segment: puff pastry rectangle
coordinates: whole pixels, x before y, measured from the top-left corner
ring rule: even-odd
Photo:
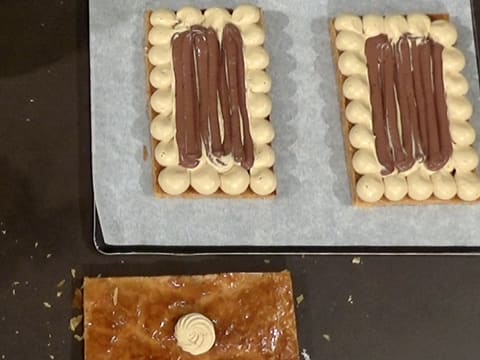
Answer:
[[[85,278],[84,286],[85,359],[91,360],[110,359],[120,360],[141,359],[176,360],[197,359],[208,360],[241,359],[298,360],[299,356],[292,285],[289,273],[285,271],[278,273],[233,273],[199,276],[123,277],[125,278]],[[181,349],[174,336],[174,329],[178,319],[188,313],[199,313],[210,319],[214,323],[216,338],[213,347],[207,352],[198,356],[193,356]]]
[[[468,121],[471,115],[471,104],[467,98],[468,84],[461,71],[465,65],[465,58],[455,46],[457,33],[447,14],[436,14],[430,15],[415,14],[406,16],[393,16],[383,17],[371,15],[363,16],[340,15],[330,21],[331,48],[334,58],[347,165],[353,204],[357,206],[447,204],[478,203],[480,195],[480,180],[476,172],[478,153],[472,146],[475,136],[475,131]],[[432,171],[426,167],[434,144],[438,139],[434,139],[418,152],[411,167],[403,172],[397,169],[385,169],[386,161],[379,160],[379,137],[383,127],[387,134],[387,148],[390,152],[391,161],[405,156],[406,140],[402,136],[406,123],[415,117],[418,128],[427,122],[420,122],[420,111],[422,104],[416,97],[421,91],[415,92],[418,88],[438,96],[439,105],[444,91],[449,135],[451,140],[452,153],[446,164],[439,170]],[[415,88],[415,81],[421,82],[415,73],[413,53],[422,47],[428,48],[431,64],[431,82],[442,80],[444,86],[438,90],[427,87]],[[391,66],[394,62],[394,99],[395,113],[390,112],[398,121],[388,120],[386,105],[391,99],[387,99],[385,69],[376,77],[375,70]],[[368,41],[376,41],[382,47],[379,53],[384,54],[390,50],[390,59],[386,60],[387,55],[377,59],[377,64],[368,64]],[[440,118],[443,109],[435,102],[435,115],[427,119],[433,119],[438,136],[442,136]],[[380,78],[383,108],[376,102],[371,81]],[[385,126],[375,129],[375,120],[379,113],[383,111]],[[402,104],[401,94],[405,94],[403,105],[409,105],[409,115],[400,111]],[[398,74],[406,74],[410,83],[400,89],[399,84],[405,84]],[[434,68],[433,51],[441,62],[442,68]],[[402,151],[394,148],[393,135],[399,138]],[[406,46],[410,53],[409,59],[402,56],[401,46]],[[410,72],[401,72],[401,67],[410,64]]]
[[[200,10],[190,7],[186,7],[175,12],[169,10],[149,11],[145,14],[145,59],[147,74],[147,94],[149,101],[148,107],[151,123],[151,150],[152,154],[154,194],[158,197],[179,196],[189,198],[206,197],[267,198],[276,196],[276,178],[273,165],[275,158],[271,144],[274,134],[270,121],[271,101],[268,93],[272,84],[267,72],[269,57],[263,46],[265,30],[263,12],[252,5],[242,5],[233,10],[215,9]],[[245,64],[245,98],[249,121],[247,126],[251,134],[255,161],[252,167],[242,165],[235,160],[232,170],[225,171],[223,158],[213,166],[205,146],[202,149],[201,163],[195,169],[187,169],[181,164],[182,154],[179,160],[172,160],[172,148],[181,153],[178,149],[177,122],[175,108],[176,97],[175,82],[175,70],[173,64],[172,43],[174,38],[183,32],[191,31],[197,27],[202,27],[202,31],[213,27],[217,33],[222,48],[223,27],[233,23],[239,29],[243,43],[243,60]],[[159,115],[171,118],[174,128],[174,137],[169,139],[158,132],[165,128],[165,121],[158,120]],[[173,79],[164,88],[165,73],[156,81],[152,81],[152,76],[160,73],[159,68],[165,69]],[[168,109],[164,111],[165,106],[153,104],[165,93],[170,97]],[[218,111],[220,126],[223,126],[223,114],[219,98]],[[243,127],[241,134],[245,147],[245,132]],[[225,130],[221,136],[225,140]],[[172,16],[172,21],[167,20]]]

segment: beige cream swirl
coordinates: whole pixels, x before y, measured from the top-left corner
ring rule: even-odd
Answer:
[[[249,121],[251,121],[251,133],[253,142],[258,145],[263,144],[267,144],[272,142],[275,136],[275,133],[271,122],[266,119],[260,118],[253,118]]]
[[[455,176],[455,180],[457,185],[458,191],[458,197],[465,201],[474,201],[480,198],[480,179],[478,175],[473,172],[468,173],[457,173]]]
[[[177,341],[178,346],[182,347],[182,350],[193,355],[200,355],[209,351],[215,343],[215,330],[212,321],[202,314],[196,313],[191,313],[181,317],[177,322],[175,326],[174,335]]]
[[[148,54],[148,58],[151,64],[155,66],[160,66],[170,64],[171,60],[171,46],[167,44],[168,45],[164,44],[165,45],[155,45],[151,47]]]
[[[264,47],[260,46],[247,46],[245,52],[245,57],[247,68],[251,70],[262,70],[267,68],[270,62],[270,58],[267,52]]]
[[[342,30],[337,34],[336,41],[336,46],[339,50],[344,51],[349,51],[362,52],[364,48],[365,43],[365,39],[363,35],[353,31],[349,30]]]
[[[151,72],[149,76],[150,84],[155,88],[164,90],[171,89],[173,76],[171,68],[171,64],[166,64],[162,66],[155,66]]]
[[[372,128],[372,114],[370,109],[364,102],[357,100],[356,101],[352,101],[347,105],[345,114],[348,121],[353,124],[358,124],[366,126],[370,131]]]
[[[363,175],[358,181],[356,185],[356,191],[361,200],[369,203],[373,203],[379,201],[383,197],[385,189],[384,184],[380,176],[372,175]]]
[[[222,8],[210,8],[205,11],[204,16],[205,17],[204,26],[211,27],[220,35],[222,33],[224,25],[231,21],[231,15],[226,9]]]
[[[457,191],[457,187],[453,176],[448,172],[437,172],[431,176],[433,187],[433,192],[436,197],[442,200],[449,200],[456,196]]]
[[[259,93],[252,93],[248,92],[247,95],[247,106],[249,113],[252,118],[265,118],[269,116],[272,110],[272,103],[271,99],[267,94]]]
[[[159,25],[155,25],[150,31],[148,35],[149,42],[153,45],[169,45],[172,36],[174,32],[173,28],[168,26]]]
[[[251,170],[250,187],[252,191],[258,195],[262,196],[266,196],[274,192],[277,186],[277,182],[275,174],[268,168],[252,168]]]
[[[450,21],[446,20],[436,20],[431,23],[429,34],[432,39],[445,47],[453,46],[456,43],[458,35],[455,27]]]
[[[168,141],[174,137],[175,133],[175,127],[174,122],[170,116],[157,115],[153,120],[150,125],[150,130],[152,137],[160,141]]]
[[[392,175],[384,179],[385,193],[385,197],[391,201],[399,201],[403,199],[407,195],[408,191],[408,186],[405,177],[398,175]]]
[[[159,185],[164,192],[170,195],[178,195],[183,193],[187,190],[190,185],[190,175],[187,170],[179,166],[169,166],[160,171],[158,178]]]
[[[247,85],[248,89],[254,93],[268,93],[271,88],[271,78],[265,71],[261,70],[248,70],[246,77]]]
[[[174,139],[170,141],[165,141],[159,142],[155,148],[154,153],[155,160],[162,166],[165,167],[178,165],[179,162],[178,149],[177,145]]]
[[[369,37],[373,37],[385,32],[385,24],[383,16],[371,14],[369,15],[365,15],[363,18],[363,31],[367,38]]]
[[[409,197],[413,199],[418,201],[422,201],[428,199],[432,195],[433,191],[433,185],[428,175],[425,174],[420,170],[414,172],[407,177],[408,189],[408,193]]]
[[[428,36],[430,30],[431,24],[431,20],[427,15],[423,14],[411,14],[407,16],[408,32],[415,36],[424,37]]]
[[[394,15],[390,16],[385,16],[385,31],[388,37],[395,42],[404,34],[408,32],[409,28],[407,21],[405,17],[400,15]]]
[[[176,14],[177,19],[181,25],[191,27],[189,26],[200,24],[204,21],[204,16],[201,11],[197,8],[189,6],[188,6],[181,8]]]
[[[191,171],[191,185],[199,194],[206,195],[210,195],[216,192],[220,185],[220,178],[218,172],[211,166],[207,162],[203,165]]]
[[[230,170],[220,176],[220,180],[221,182],[220,186],[223,192],[229,195],[233,195],[233,196],[242,194],[247,189],[249,185],[250,179],[249,173],[242,166],[234,165]]]
[[[236,25],[240,27],[251,24],[258,23],[261,17],[261,13],[259,8],[253,5],[241,5],[237,7],[233,10],[232,17],[232,22]]]
[[[344,30],[348,30],[353,31],[358,33],[362,33],[362,21],[359,16],[350,14],[344,14],[337,16],[335,19],[334,25],[336,30],[339,31]]]
[[[151,24],[154,26],[158,25],[172,27],[177,23],[177,20],[175,14],[172,10],[163,9],[159,9],[151,13],[150,20]]]
[[[242,30],[242,38],[245,46],[262,46],[265,40],[265,33],[262,27],[257,24],[249,24],[251,25],[246,25]]]

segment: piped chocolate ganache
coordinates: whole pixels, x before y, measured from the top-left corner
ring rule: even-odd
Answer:
[[[233,24],[227,24],[224,28],[220,45],[216,30],[199,25],[192,26],[191,29],[174,35],[172,42],[173,65],[175,77],[176,121],[176,138],[178,145],[180,165],[186,168],[195,168],[200,162],[202,155],[202,148],[208,158],[216,164],[222,165],[222,157],[232,155],[234,160],[248,170],[253,166],[254,158],[253,144],[249,126],[249,118],[246,103],[245,69],[242,38],[239,29]]]
[[[370,95],[372,110],[373,129],[378,160],[383,167],[382,175],[391,174],[396,169],[401,172],[407,171],[418,161],[423,162],[429,170],[436,171],[444,167],[452,155],[453,148],[450,134],[444,85],[442,57],[443,46],[429,38],[422,38],[404,34],[396,42],[390,41],[385,33],[366,39],[365,48],[370,86]]]

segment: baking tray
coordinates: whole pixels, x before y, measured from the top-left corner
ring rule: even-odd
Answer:
[[[140,245],[113,245],[109,244],[105,241],[96,206],[94,212],[94,242],[97,250],[103,254],[143,254],[147,253],[162,254],[185,255],[224,254],[258,254],[256,253],[269,254],[341,254],[348,253],[369,254],[373,253],[380,254],[396,253],[411,254],[425,253],[434,254],[470,254],[479,252],[480,246],[391,246],[387,245],[383,246],[302,246],[202,246]],[[475,1],[471,0],[471,7],[473,24],[472,24],[475,41],[476,57],[476,65],[478,69],[478,62],[479,46],[478,41],[479,35],[478,31],[479,27],[478,20],[479,4],[475,5]]]

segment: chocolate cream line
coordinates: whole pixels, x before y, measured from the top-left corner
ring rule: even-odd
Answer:
[[[413,37],[409,35],[403,35],[397,43],[392,44],[384,33],[368,39],[365,45],[367,61],[374,134],[377,157],[382,167],[382,175],[389,175],[396,169],[401,172],[409,170],[418,161],[423,161],[429,170],[436,171],[446,165],[453,151],[447,114],[447,109],[443,78],[442,61],[443,46],[430,39]]]
[[[245,71],[244,64],[243,43],[240,32],[234,24],[227,24],[223,30],[222,41],[220,45],[216,32],[212,29],[197,25],[187,31],[174,35],[172,42],[173,65],[175,78],[176,120],[176,138],[179,150],[180,165],[186,168],[194,168],[199,164],[202,153],[202,142],[208,158],[221,164],[221,157],[232,154],[234,159],[248,170],[253,166],[254,158],[253,143],[250,132],[246,103]],[[220,102],[221,113],[223,120],[223,140],[222,142],[217,101],[217,97]]]

